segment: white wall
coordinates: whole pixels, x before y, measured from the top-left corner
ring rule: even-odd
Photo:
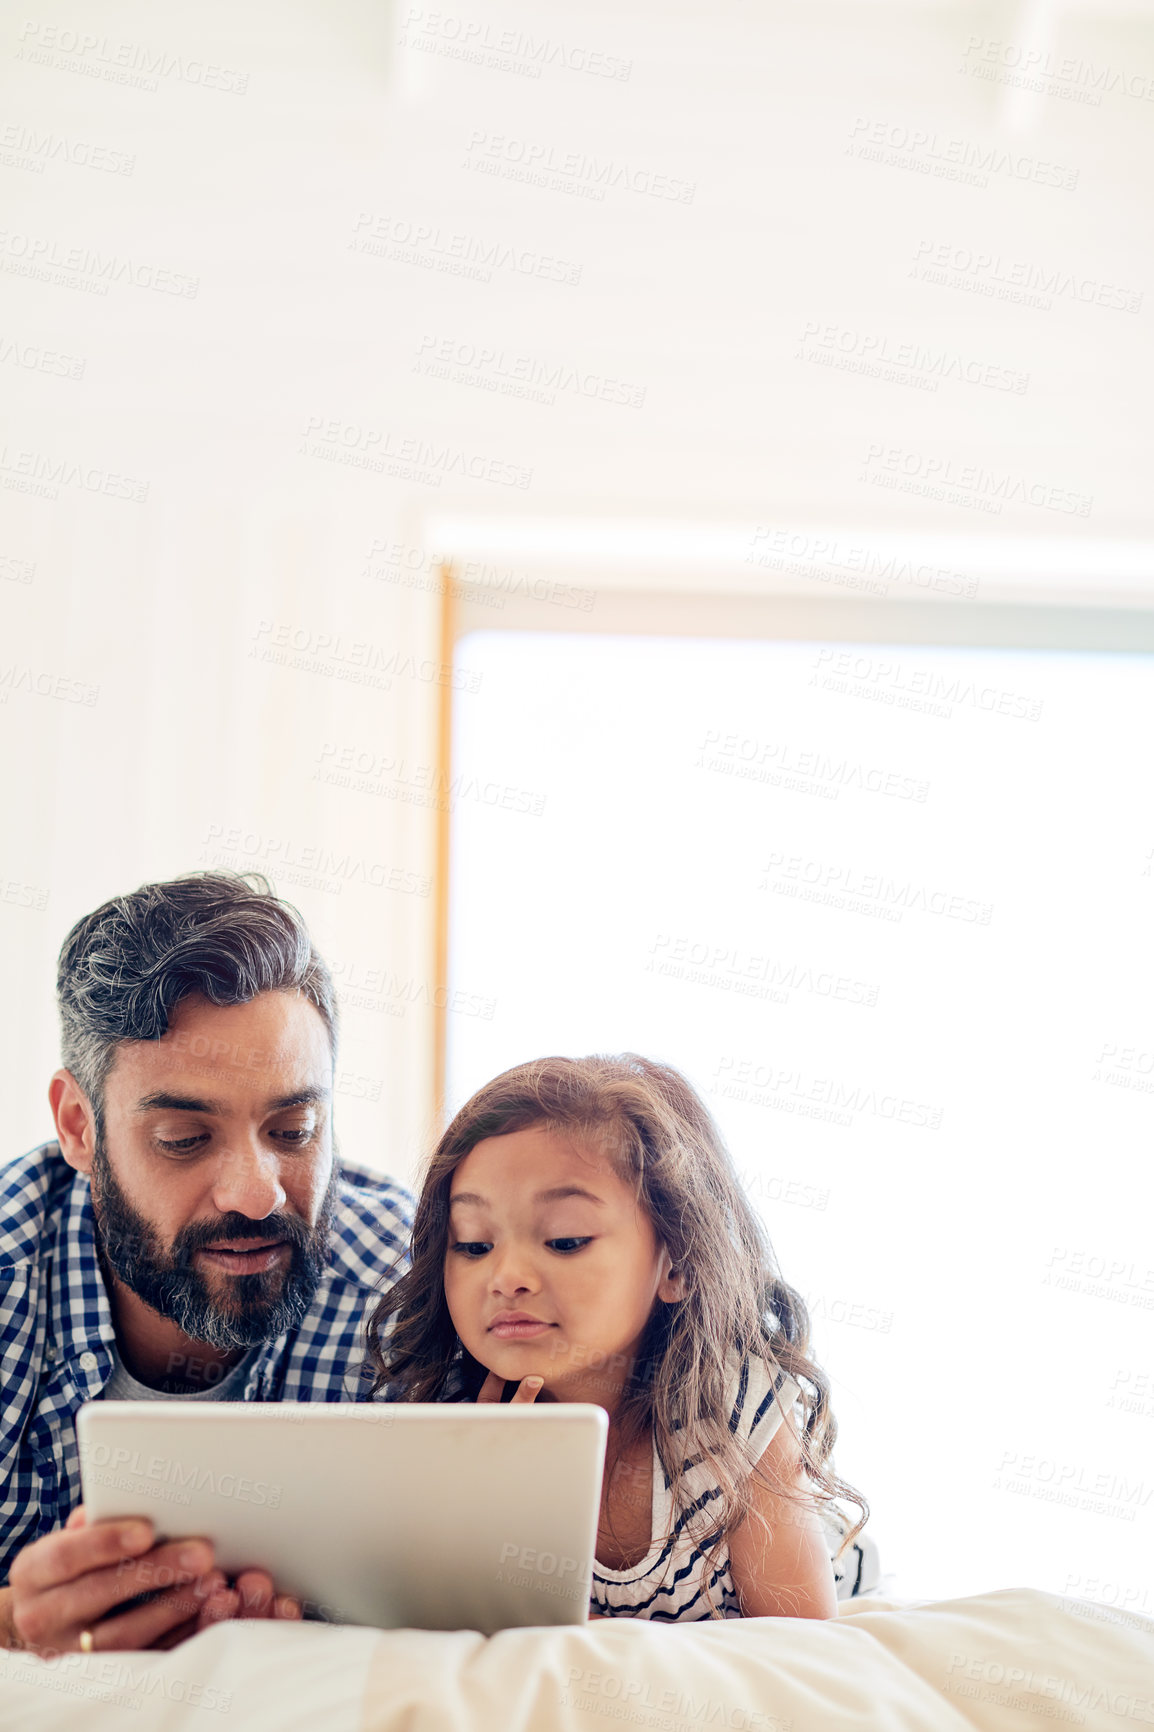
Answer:
[[[44,1131],[42,1080],[54,1060],[50,962],[70,922],[113,890],[202,863],[213,839],[241,827],[341,965],[389,969],[386,1010],[348,1013],[346,1137],[365,1158],[406,1166],[427,1126],[430,967],[429,899],[356,883],[357,872],[430,873],[429,810],[402,804],[397,766],[428,761],[435,687],[408,674],[355,686],[357,661],[433,654],[435,597],[366,550],[407,537],[428,512],[686,515],[898,531],[1132,539],[1146,534],[1144,401],[1131,385],[1150,317],[1093,301],[1130,303],[1152,278],[1147,204],[1154,43],[1148,7],[829,6],[401,6],[341,0],[325,8],[66,4],[4,21],[3,292],[2,712],[6,783],[4,944],[20,993],[7,1012],[10,1134],[18,1147]],[[873,484],[945,464],[994,472],[1090,505],[1090,516],[1017,502],[996,515]],[[361,796],[315,778],[343,747],[382,759],[387,791]],[[994,297],[1013,263],[1069,282],[1044,312]],[[917,280],[930,241],[1003,260],[960,273],[957,288]],[[314,849],[346,862],[340,891],[311,889],[280,862]],[[992,148],[1014,157],[977,186],[922,173]],[[1049,94],[1015,95],[1004,62],[1051,53]],[[927,135],[890,161],[854,155],[876,126]],[[277,633],[320,650],[317,671],[257,659]],[[931,349],[892,381],[840,368],[877,355]],[[451,378],[421,371],[440,352],[461,360]]]

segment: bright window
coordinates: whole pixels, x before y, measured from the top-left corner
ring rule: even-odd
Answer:
[[[1149,968],[1154,880],[1154,656],[478,631],[459,650],[481,687],[458,717],[454,743],[449,1104],[502,1069],[536,1054],[633,1049],[682,1067],[715,1111],[788,1279],[810,1303],[814,1352],[833,1380],[837,1470],[868,1495],[889,1587],[901,1595],[940,1597],[1017,1584],[1108,1599],[1148,1580],[1154,1410],[1151,1113],[1154,1067]]]

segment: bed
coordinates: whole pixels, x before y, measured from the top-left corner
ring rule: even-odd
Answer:
[[[766,1619],[671,1627],[619,1620],[574,1627],[510,1630],[487,1639],[470,1632],[447,1633],[234,1623],[211,1630],[167,1654],[67,1656],[49,1662],[18,1654],[0,1654],[0,1726],[7,1732],[165,1732],[216,1725],[242,1732],[585,1732],[616,1725],[670,1732],[843,1732],[852,1726],[885,1732],[1040,1732],[1045,1725],[1083,1728],[1085,1732],[1131,1732],[1154,1723],[1154,1621],[1029,1589],[1008,1589],[955,1600],[915,1603],[873,1598],[845,1601],[832,1621]]]

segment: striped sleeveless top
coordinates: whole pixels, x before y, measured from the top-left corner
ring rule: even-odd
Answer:
[[[625,1616],[663,1622],[697,1621],[711,1617],[713,1606],[725,1617],[742,1616],[731,1576],[728,1546],[723,1544],[712,1570],[707,1570],[709,1506],[720,1498],[720,1489],[707,1461],[695,1465],[683,1479],[683,1492],[689,1497],[689,1508],[678,1513],[675,1526],[669,1486],[654,1443],[651,1533],[653,1539],[647,1555],[631,1568],[616,1571],[595,1561],[589,1612],[608,1617]],[[727,1395],[730,1431],[751,1444],[752,1458],[759,1458],[800,1395],[798,1384],[773,1362],[751,1355],[740,1362],[734,1353]],[[693,1519],[697,1510],[705,1513],[705,1523]]]

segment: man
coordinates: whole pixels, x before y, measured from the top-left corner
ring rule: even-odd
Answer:
[[[58,975],[64,1063],[48,1089],[58,1139],[0,1168],[0,1583],[0,1643],[46,1651],[166,1647],[221,1617],[302,1615],[260,1570],[227,1582],[204,1539],[156,1545],[148,1522],[85,1524],[73,1421],[82,1402],[101,1399],[364,1400],[363,1324],[374,1297],[405,1268],[413,1202],[402,1186],[347,1163],[335,1168],[331,1113],[337,1019],[331,978],[299,917],[262,879],[212,871],[152,885],[110,901],[76,925],[62,947]]]

